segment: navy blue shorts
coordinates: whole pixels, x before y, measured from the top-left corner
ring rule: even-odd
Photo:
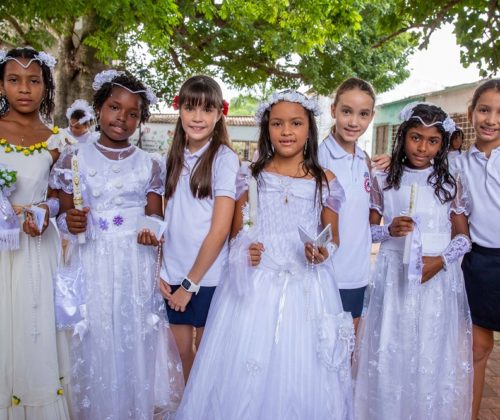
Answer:
[[[367,286],[362,287],[354,289],[340,289],[340,295],[344,311],[351,312],[353,318],[357,318],[361,316],[362,310],[363,308],[364,296]]]
[[[491,330],[500,331],[500,248],[486,248],[473,243],[471,251],[463,257],[462,268],[464,274],[465,284],[473,324]]]
[[[198,294],[193,294],[191,299],[184,312],[176,311],[170,308],[167,301],[165,300],[168,320],[170,324],[181,325],[191,325],[197,328],[200,328],[205,326],[206,321],[210,305],[216,287],[200,287]],[[171,285],[172,293],[174,293],[181,285]]]

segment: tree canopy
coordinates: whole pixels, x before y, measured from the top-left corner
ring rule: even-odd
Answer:
[[[24,1],[4,0],[0,6],[0,37],[6,45],[31,45],[37,48],[52,48],[58,55],[59,114],[76,97],[90,97],[90,81],[95,73],[108,66],[126,68],[149,82],[164,100],[171,100],[185,78],[200,72],[217,75],[233,87],[242,88],[265,82],[272,88],[311,86],[317,93],[330,94],[344,78],[354,75],[369,80],[379,92],[386,90],[407,78],[406,64],[409,56],[417,46],[425,47],[432,32],[446,22],[454,23],[457,41],[462,48],[462,64],[479,64],[485,75],[496,72],[500,63],[499,0],[435,0],[431,3],[412,0],[196,0],[71,0],[28,0]]]

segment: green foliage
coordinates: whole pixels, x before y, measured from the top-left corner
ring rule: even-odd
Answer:
[[[3,0],[0,6],[0,38],[11,45],[30,44],[38,48],[57,47],[78,71],[94,74],[97,69],[96,62],[126,68],[148,81],[163,98],[170,101],[184,79],[196,73],[216,74],[230,85],[240,88],[263,84],[273,89],[306,85],[321,93],[330,93],[344,78],[355,75],[370,81],[380,93],[407,78],[408,73],[405,69],[409,55],[418,45],[425,46],[432,32],[446,22],[454,22],[457,39],[462,48],[462,61],[465,65],[480,63],[485,74],[497,71],[500,60],[498,0],[436,0],[429,2],[405,0],[223,0],[220,5],[211,0],[29,0],[23,1]],[[93,48],[96,61],[79,62],[75,57],[80,44]]]
[[[250,116],[254,115],[258,107],[260,100],[253,96],[248,94],[241,94],[236,97],[232,98],[229,105],[229,115],[234,116]]]

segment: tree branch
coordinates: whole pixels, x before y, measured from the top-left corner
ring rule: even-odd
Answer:
[[[169,47],[169,52],[173,62],[175,66],[178,70],[182,72],[183,68],[182,64],[180,62],[179,57],[177,53],[174,49],[173,47]]]
[[[25,43],[29,44],[29,42],[26,38],[26,34],[21,25],[22,24],[19,24],[15,18],[10,15],[6,14],[8,15],[5,15],[6,20],[10,23],[13,28],[21,37]]]
[[[424,17],[421,21],[417,21],[392,33],[385,37],[380,40],[380,41],[373,45],[373,48],[378,48],[382,46],[386,43],[400,35],[409,31],[413,29],[421,28],[427,31],[424,36],[424,40],[419,46],[420,49],[425,48],[428,44],[430,37],[435,30],[440,26],[442,20],[449,11],[452,8],[462,0],[451,0],[446,4],[439,10],[437,14],[430,23],[425,23],[429,16]]]

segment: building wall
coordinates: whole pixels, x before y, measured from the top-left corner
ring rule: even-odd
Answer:
[[[141,125],[131,138],[132,142],[139,145],[143,149],[149,152],[158,152],[162,154],[166,153],[174,135],[177,119],[177,115],[153,115],[148,123]],[[258,128],[251,118],[243,117],[230,117],[226,120],[229,134],[233,147],[241,159],[246,160],[251,159],[257,147],[258,133]]]

